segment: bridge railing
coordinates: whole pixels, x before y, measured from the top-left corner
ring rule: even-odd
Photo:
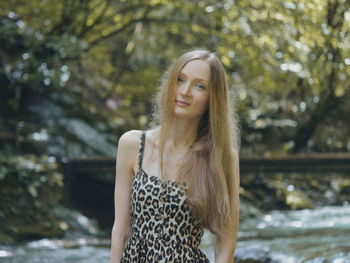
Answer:
[[[279,172],[287,173],[294,172],[315,172],[319,173],[330,172],[335,172],[350,173],[350,153],[334,153],[330,154],[310,154],[292,155],[279,157],[263,158],[240,158],[240,173],[249,173],[264,172],[268,173]],[[83,173],[88,174],[115,173],[115,158],[91,158],[71,158],[65,165],[69,170],[69,172],[74,174],[79,173],[79,174]]]

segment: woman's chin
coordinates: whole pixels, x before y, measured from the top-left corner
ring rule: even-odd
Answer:
[[[174,116],[175,118],[175,120],[179,120],[196,121],[198,119],[200,119],[200,116],[198,116],[191,114],[180,112],[182,113],[178,112],[175,112]]]

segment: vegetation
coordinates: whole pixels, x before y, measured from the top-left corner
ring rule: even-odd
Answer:
[[[62,174],[57,172],[57,165],[54,158],[46,155],[37,156],[33,154],[26,154],[22,156],[17,156],[8,149],[1,152],[0,167],[0,181],[1,185],[0,202],[0,221],[1,225],[0,236],[0,243],[8,243],[18,239],[43,237],[41,236],[50,237],[62,235],[64,229],[64,225],[52,208],[59,202],[62,194],[63,178]]]
[[[115,156],[117,139],[125,130],[151,127],[152,99],[163,73],[174,58],[191,48],[202,47],[218,53],[226,68],[231,89],[236,96],[236,106],[242,132],[242,156],[265,156],[304,152],[346,152],[350,150],[349,126],[350,120],[350,86],[348,81],[350,73],[350,2],[346,0],[225,0],[221,1],[207,0],[152,0],[148,1],[134,0],[54,0],[10,1],[0,0],[0,100],[0,161],[1,201],[6,194],[7,206],[19,207],[15,202],[20,194],[26,201],[22,210],[26,214],[32,207],[31,199],[43,201],[39,193],[45,193],[51,187],[60,188],[61,180],[55,168],[39,172],[27,167],[19,168],[18,163],[30,161],[41,166],[49,160],[50,165],[77,156]],[[3,225],[5,216],[9,221],[17,215],[1,204],[0,219]],[[23,192],[14,192],[10,195],[2,189],[16,189],[17,184],[23,184]],[[44,182],[39,181],[42,175],[46,178]],[[38,195],[28,189],[37,189]],[[50,206],[59,200],[53,199]]]

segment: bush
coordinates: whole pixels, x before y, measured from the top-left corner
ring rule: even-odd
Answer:
[[[60,221],[54,213],[53,207],[57,206],[62,196],[63,184],[63,175],[58,172],[58,166],[55,157],[51,157],[46,155],[37,156],[33,154],[27,154],[20,156],[14,154],[8,147],[6,150],[0,151],[0,183],[1,187],[0,196],[0,243],[6,243],[29,238],[49,237],[62,235],[63,231],[60,227]]]

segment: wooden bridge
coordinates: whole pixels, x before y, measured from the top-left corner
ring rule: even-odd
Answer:
[[[110,227],[113,223],[114,203],[115,162],[115,158],[79,158],[75,159],[71,159],[63,165],[65,177],[65,185],[69,198],[69,204],[83,212],[87,216],[93,218],[97,218],[101,226],[106,226]],[[263,174],[267,176],[274,173],[289,173],[294,172],[301,173],[324,174],[332,172],[337,172],[345,174],[350,174],[350,153],[348,154],[316,154],[291,156],[268,158],[242,158],[240,161],[240,170],[241,174],[249,173],[252,174]]]
[[[312,172],[316,173],[335,172],[350,173],[350,153],[334,153],[332,154],[314,154],[292,155],[280,157],[266,158],[241,158],[240,163],[240,173],[273,173],[280,172],[284,173],[299,172]],[[69,160],[66,166],[70,173],[75,174],[106,174],[115,173],[115,158],[74,158]]]

